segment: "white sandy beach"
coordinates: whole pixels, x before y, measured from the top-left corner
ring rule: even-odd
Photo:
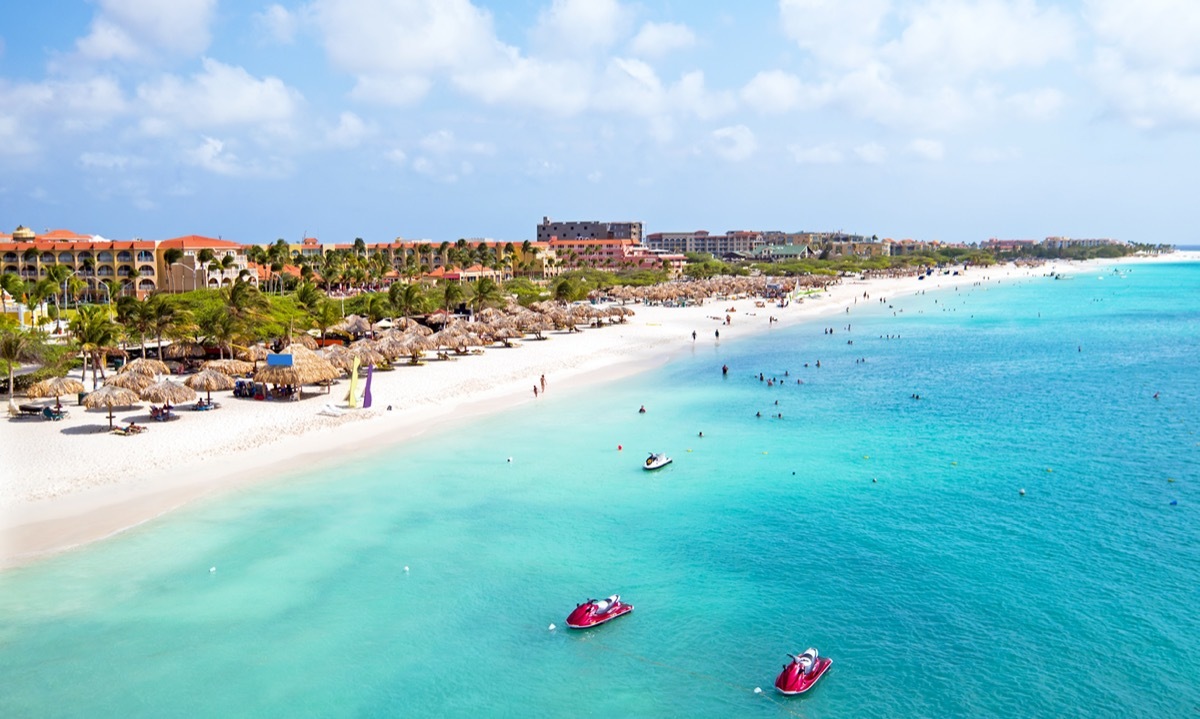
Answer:
[[[853,316],[855,300],[868,291],[873,299],[983,282],[1002,282],[1059,271],[1088,271],[1108,263],[1079,264],[1056,262],[1030,268],[1009,265],[972,269],[958,276],[936,275],[919,282],[914,276],[864,281],[846,279],[826,292],[785,307],[756,308],[753,299],[709,303],[701,307],[675,308],[637,305],[628,323],[570,333],[549,332],[545,341],[525,340],[515,348],[491,347],[485,353],[375,373],[373,385],[374,407],[334,417],[318,414],[330,403],[345,408],[346,381],[339,382],[328,395],[309,395],[297,402],[267,402],[232,398],[227,391],[213,395],[223,407],[203,413],[180,408],[181,419],[167,423],[149,422],[147,407],[117,411],[117,422],[134,418],[150,427],[147,433],[126,437],[109,434],[106,413],[75,406],[74,397],[62,398],[71,415],[63,421],[22,420],[0,423],[0,467],[4,467],[0,498],[0,567],[11,566],[100,539],[150,520],[195,499],[277,477],[292,470],[316,468],[352,449],[411,440],[426,432],[476,416],[535,401],[533,387],[544,373],[548,393],[645,371],[692,347],[692,330],[697,331],[696,345],[730,341],[769,329],[772,315],[784,326],[826,315]],[[1176,253],[1167,257],[1119,261],[1200,261],[1200,253]],[[721,324],[729,306],[736,307],[730,327]]]

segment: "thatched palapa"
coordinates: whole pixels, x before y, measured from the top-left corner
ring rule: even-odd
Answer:
[[[136,391],[124,387],[113,385],[105,385],[86,395],[83,401],[84,406],[90,409],[103,407],[108,409],[109,428],[113,429],[114,407],[130,407],[142,403]]]

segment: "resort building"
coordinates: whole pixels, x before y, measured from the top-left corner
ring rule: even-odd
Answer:
[[[588,239],[595,240],[632,240],[634,244],[641,245],[643,240],[642,222],[614,222],[584,221],[554,222],[544,216],[542,222],[537,227],[536,241],[541,242],[550,242],[553,237],[562,240]]]
[[[687,261],[684,255],[655,250],[629,239],[567,239],[551,238],[549,246],[557,256],[559,265],[571,269],[585,267],[614,271],[637,270],[666,270],[672,279],[681,276]]]
[[[1120,241],[1106,238],[1096,239],[1078,239],[1063,237],[1048,237],[1043,240],[1042,244],[1048,248],[1061,250],[1064,249],[1078,247],[1096,247],[1112,245],[1121,245],[1126,244]]]
[[[258,274],[250,270],[245,247],[238,243],[226,240],[195,235],[189,235],[161,241],[157,247],[158,260],[161,274],[164,280],[162,289],[174,292],[185,292],[200,288],[216,288],[228,286],[240,277],[258,285]]]
[[[28,282],[47,278],[55,272],[50,269],[58,265],[67,268],[63,281],[78,299],[100,302],[108,301],[111,294],[144,297],[158,288],[159,282],[154,241],[138,240],[111,240],[95,235],[83,235],[66,230],[47,231],[40,235],[21,225],[11,235],[0,235],[0,266],[3,272],[16,274]],[[73,284],[68,280],[73,277],[79,281]]]
[[[767,243],[763,233],[754,231],[731,231],[718,235],[711,234],[707,231],[702,230],[693,232],[670,232],[652,233],[646,236],[645,244],[652,250],[658,250],[671,253],[707,253],[719,258],[749,255]]]

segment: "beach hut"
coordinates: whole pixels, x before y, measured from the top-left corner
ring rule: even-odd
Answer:
[[[236,376],[246,374],[254,369],[254,364],[248,361],[233,359],[220,359],[207,361],[202,365],[202,369],[209,369],[217,371],[227,375]]]
[[[290,362],[269,363],[273,360],[268,359],[269,364],[256,371],[254,381],[268,384],[283,385],[299,388],[301,385],[332,381],[341,375],[341,372],[328,361],[311,350],[297,344],[293,344],[277,355],[290,356]]]

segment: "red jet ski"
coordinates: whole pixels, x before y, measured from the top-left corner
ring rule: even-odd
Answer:
[[[809,648],[799,655],[787,655],[792,658],[791,664],[785,665],[775,681],[775,687],[781,694],[788,695],[801,694],[809,690],[828,669],[832,663],[831,659],[819,656],[816,648]]]
[[[567,627],[575,629],[584,629],[602,624],[632,611],[634,607],[629,604],[621,602],[619,595],[614,594],[606,599],[599,600],[589,599],[584,604],[578,604],[566,619]]]

